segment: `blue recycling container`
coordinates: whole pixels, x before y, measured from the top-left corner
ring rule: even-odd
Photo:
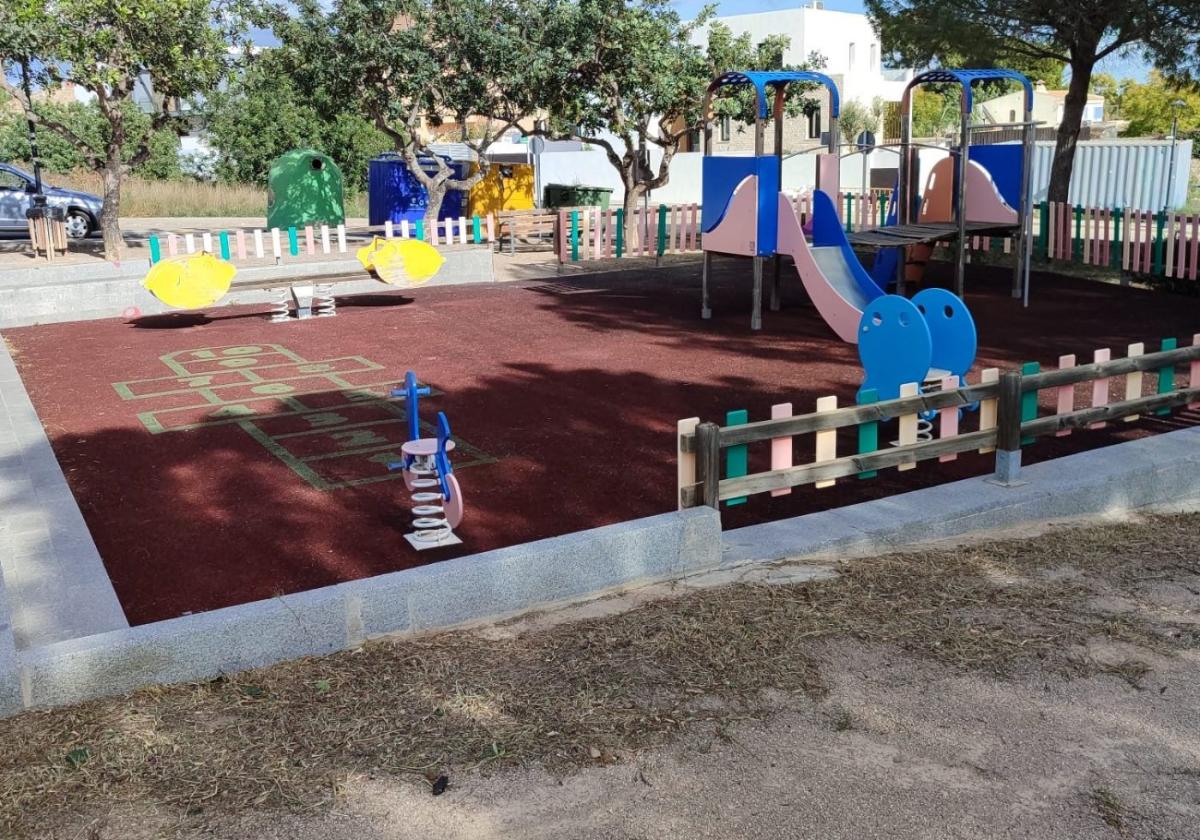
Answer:
[[[369,224],[373,226],[382,225],[389,220],[395,224],[407,219],[410,223],[423,219],[428,202],[426,189],[409,170],[403,157],[395,153],[387,153],[370,160],[368,175],[368,208]],[[445,195],[439,214],[439,219],[456,218],[465,215],[467,204],[467,190],[450,189]],[[467,178],[468,162],[442,158],[450,165],[456,179]],[[438,171],[434,158],[422,157],[417,161],[428,174]]]

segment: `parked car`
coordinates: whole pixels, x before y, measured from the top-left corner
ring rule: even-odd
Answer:
[[[35,183],[33,175],[11,164],[0,163],[0,233],[27,232],[26,212],[32,205],[35,189]],[[66,228],[68,236],[74,240],[86,237],[98,229],[103,200],[98,196],[84,192],[51,186],[43,182],[43,191],[49,206],[63,208],[66,214]]]

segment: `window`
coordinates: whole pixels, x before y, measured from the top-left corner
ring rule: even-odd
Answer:
[[[693,129],[688,132],[687,138],[687,146],[689,151],[703,151],[703,137],[702,132],[698,129]]]
[[[808,114],[808,139],[819,139],[821,135],[821,114],[819,110],[814,110]]]
[[[1016,123],[1017,119],[1016,111],[1010,109],[1009,116],[1009,123]]]
[[[728,116],[722,116],[720,122],[720,138],[721,142],[729,142],[731,138],[731,118]]]
[[[869,70],[872,72],[876,72],[878,65],[878,44],[872,43],[870,46],[870,61]]]
[[[855,63],[855,58],[856,46],[854,42],[850,42],[848,50],[848,69],[852,70]]]
[[[27,182],[21,177],[10,171],[0,170],[0,190],[4,190],[23,191],[27,189]]]

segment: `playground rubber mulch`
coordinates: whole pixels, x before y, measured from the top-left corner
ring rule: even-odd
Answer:
[[[675,509],[675,421],[691,416],[721,421],[730,409],[748,409],[752,419],[765,418],[772,403],[791,401],[797,414],[812,410],[817,397],[833,394],[849,405],[861,376],[855,348],[838,341],[808,304],[787,265],[783,312],[765,312],[762,332],[750,332],[748,265],[732,260],[716,263],[712,321],[699,320],[697,266],[619,272],[551,281],[431,288],[346,298],[336,318],[271,325],[260,307],[215,308],[209,312],[38,326],[4,332],[131,623],[142,623],[317,587]],[[980,332],[979,368],[1036,360],[1049,367],[1071,351],[1087,362],[1097,346],[1122,356],[1127,343],[1176,336],[1185,344],[1200,327],[1196,298],[1038,273],[1029,310],[1008,296],[1009,271],[972,267],[966,295]],[[423,424],[444,410],[461,445],[453,457],[466,502],[461,547],[416,553],[403,538],[409,518],[404,484],[386,470],[404,438],[404,405],[385,397],[410,368],[436,392],[421,403]],[[871,481],[844,480],[829,489],[799,488],[786,497],[760,496],[723,513],[726,528],[857,502],[990,471],[991,457],[969,453],[950,463],[927,463],[904,473],[889,469]],[[1200,416],[1185,413],[1040,440],[1025,452],[1028,463],[1196,422]],[[811,457],[811,438],[797,440],[797,462]],[[762,465],[766,446],[750,457],[753,470]],[[838,451],[852,451],[849,431]]]

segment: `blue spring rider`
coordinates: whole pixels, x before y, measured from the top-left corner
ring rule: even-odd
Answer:
[[[404,398],[409,439],[402,445],[402,460],[388,464],[388,470],[401,470],[413,502],[413,532],[404,536],[416,550],[459,544],[463,542],[453,532],[463,518],[463,496],[447,454],[454,448],[449,421],[443,412],[437,412],[434,438],[420,437],[419,405],[421,397],[432,395],[429,386],[420,386],[413,370],[405,374],[404,388],[392,390],[391,396]]]
[[[860,399],[864,391],[873,389],[880,400],[899,398],[902,384],[917,383],[919,387],[954,375],[961,384],[974,362],[977,349],[977,333],[971,314],[961,299],[944,288],[927,288],[910,299],[895,295],[882,295],[867,303],[859,324],[858,349],[865,376],[859,391]]]

